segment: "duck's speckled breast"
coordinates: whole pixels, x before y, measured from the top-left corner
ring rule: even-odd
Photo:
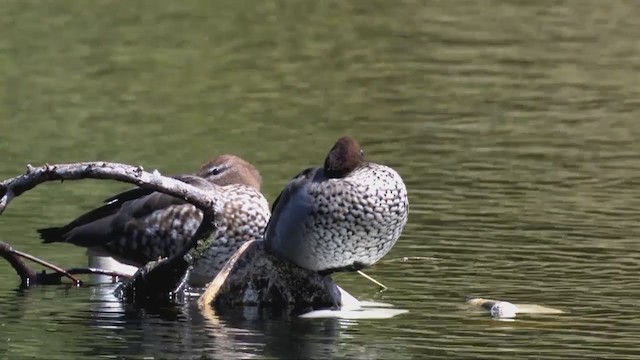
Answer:
[[[303,246],[297,260],[299,265],[313,270],[327,270],[353,267],[357,268],[373,264],[388,253],[399,237],[408,217],[408,202],[406,186],[397,172],[387,166],[369,163],[359,168],[345,178],[329,179],[309,184],[307,191],[313,203],[311,213],[305,222],[304,229],[306,240]]]
[[[251,240],[258,240],[262,238],[270,216],[270,210],[266,198],[258,191],[252,188],[241,185],[229,185],[219,189],[219,206],[216,221],[216,231],[211,235],[215,237],[211,245],[195,263],[190,280],[191,286],[204,286],[213,279],[235,251],[244,243]]]

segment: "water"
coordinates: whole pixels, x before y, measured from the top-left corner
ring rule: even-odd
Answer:
[[[143,313],[113,301],[109,287],[71,288],[60,286],[16,291],[17,278],[6,264],[0,262],[0,358],[356,358],[360,359],[457,358],[637,358],[640,352],[637,275],[640,265],[637,187],[640,183],[640,100],[640,7],[633,1],[485,1],[452,1],[259,2],[130,2],[5,1],[0,19],[0,178],[22,173],[25,165],[98,159],[137,164],[169,174],[194,171],[205,159],[228,151],[254,162],[264,175],[264,192],[272,202],[285,182],[303,167],[320,163],[335,139],[346,132],[359,138],[370,160],[394,166],[404,178],[410,191],[411,213],[406,230],[391,254],[367,272],[391,288],[382,294],[356,274],[341,274],[335,279],[359,299],[389,302],[410,312],[389,320],[309,320],[257,318],[250,312],[207,317],[192,308]],[[85,264],[83,250],[69,246],[40,244],[34,229],[68,221],[126,185],[90,180],[40,186],[15,201],[0,219],[0,237],[18,248],[66,266]],[[463,305],[466,294],[559,308],[564,315],[528,315],[503,323]],[[425,257],[419,260],[399,261],[404,256]]]

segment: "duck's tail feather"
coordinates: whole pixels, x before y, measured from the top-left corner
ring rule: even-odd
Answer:
[[[64,227],[51,227],[47,228],[36,229],[44,243],[62,242],[65,241],[64,234],[65,236],[66,230]]]

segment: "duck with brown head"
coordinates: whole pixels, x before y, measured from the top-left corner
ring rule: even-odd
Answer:
[[[388,253],[399,237],[408,217],[408,202],[406,186],[397,172],[386,166],[364,161],[364,153],[356,140],[350,137],[341,137],[326,156],[323,167],[308,168],[292,179],[285,187],[273,205],[271,218],[265,234],[265,243],[268,250],[295,263],[300,267],[326,274],[337,271],[354,271],[372,265]]]
[[[168,257],[179,251],[195,232],[202,220],[202,212],[189,203],[168,195],[140,188],[134,188],[107,199],[105,205],[85,213],[65,226],[37,230],[45,243],[66,242],[88,248],[90,255],[104,255],[112,257],[120,262],[138,267],[161,257]],[[270,215],[268,203],[260,192],[261,180],[260,174],[254,166],[239,157],[232,155],[222,155],[205,163],[195,175],[181,175],[174,177],[206,191],[212,191],[217,198],[216,221],[217,228],[212,235],[214,239],[207,251],[195,262],[190,280],[191,286],[202,286],[211,281],[233,253],[246,241],[261,239]]]

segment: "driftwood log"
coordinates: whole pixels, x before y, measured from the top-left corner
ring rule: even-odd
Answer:
[[[207,240],[215,228],[215,194],[210,194],[178,180],[160,175],[157,171],[150,173],[141,168],[124,164],[104,162],[85,162],[72,164],[45,165],[40,167],[28,166],[25,174],[0,182],[0,216],[12,200],[41,183],[54,180],[107,179],[130,183],[154,191],[159,191],[182,199],[201,209],[204,214],[203,220],[193,237],[180,252],[169,258],[151,263],[141,269],[130,279],[125,281],[120,288],[124,300],[143,304],[176,299],[175,295],[180,294],[188,276],[191,264],[207,246]],[[329,307],[340,303],[338,287],[328,278],[323,278],[316,273],[298,267],[285,260],[280,259],[266,252],[261,242],[250,242],[240,248],[210,285],[198,302],[202,308],[245,305],[252,306],[284,307],[294,312],[302,312],[308,309]],[[82,283],[68,271],[54,268],[55,274],[37,274],[20,259],[24,255],[3,242],[0,246],[0,255],[7,259],[20,276],[23,286],[38,283],[55,283],[52,278],[69,277],[77,286]],[[102,273],[119,275],[97,269],[74,269],[76,273]]]
[[[272,308],[286,309],[290,312],[299,314],[314,309],[324,308],[341,304],[340,292],[336,284],[329,278],[322,277],[318,273],[299,267],[292,263],[266,252],[262,241],[250,241],[240,247],[209,285],[198,301],[200,309],[206,309],[210,307],[219,308],[238,306],[268,306]]]

